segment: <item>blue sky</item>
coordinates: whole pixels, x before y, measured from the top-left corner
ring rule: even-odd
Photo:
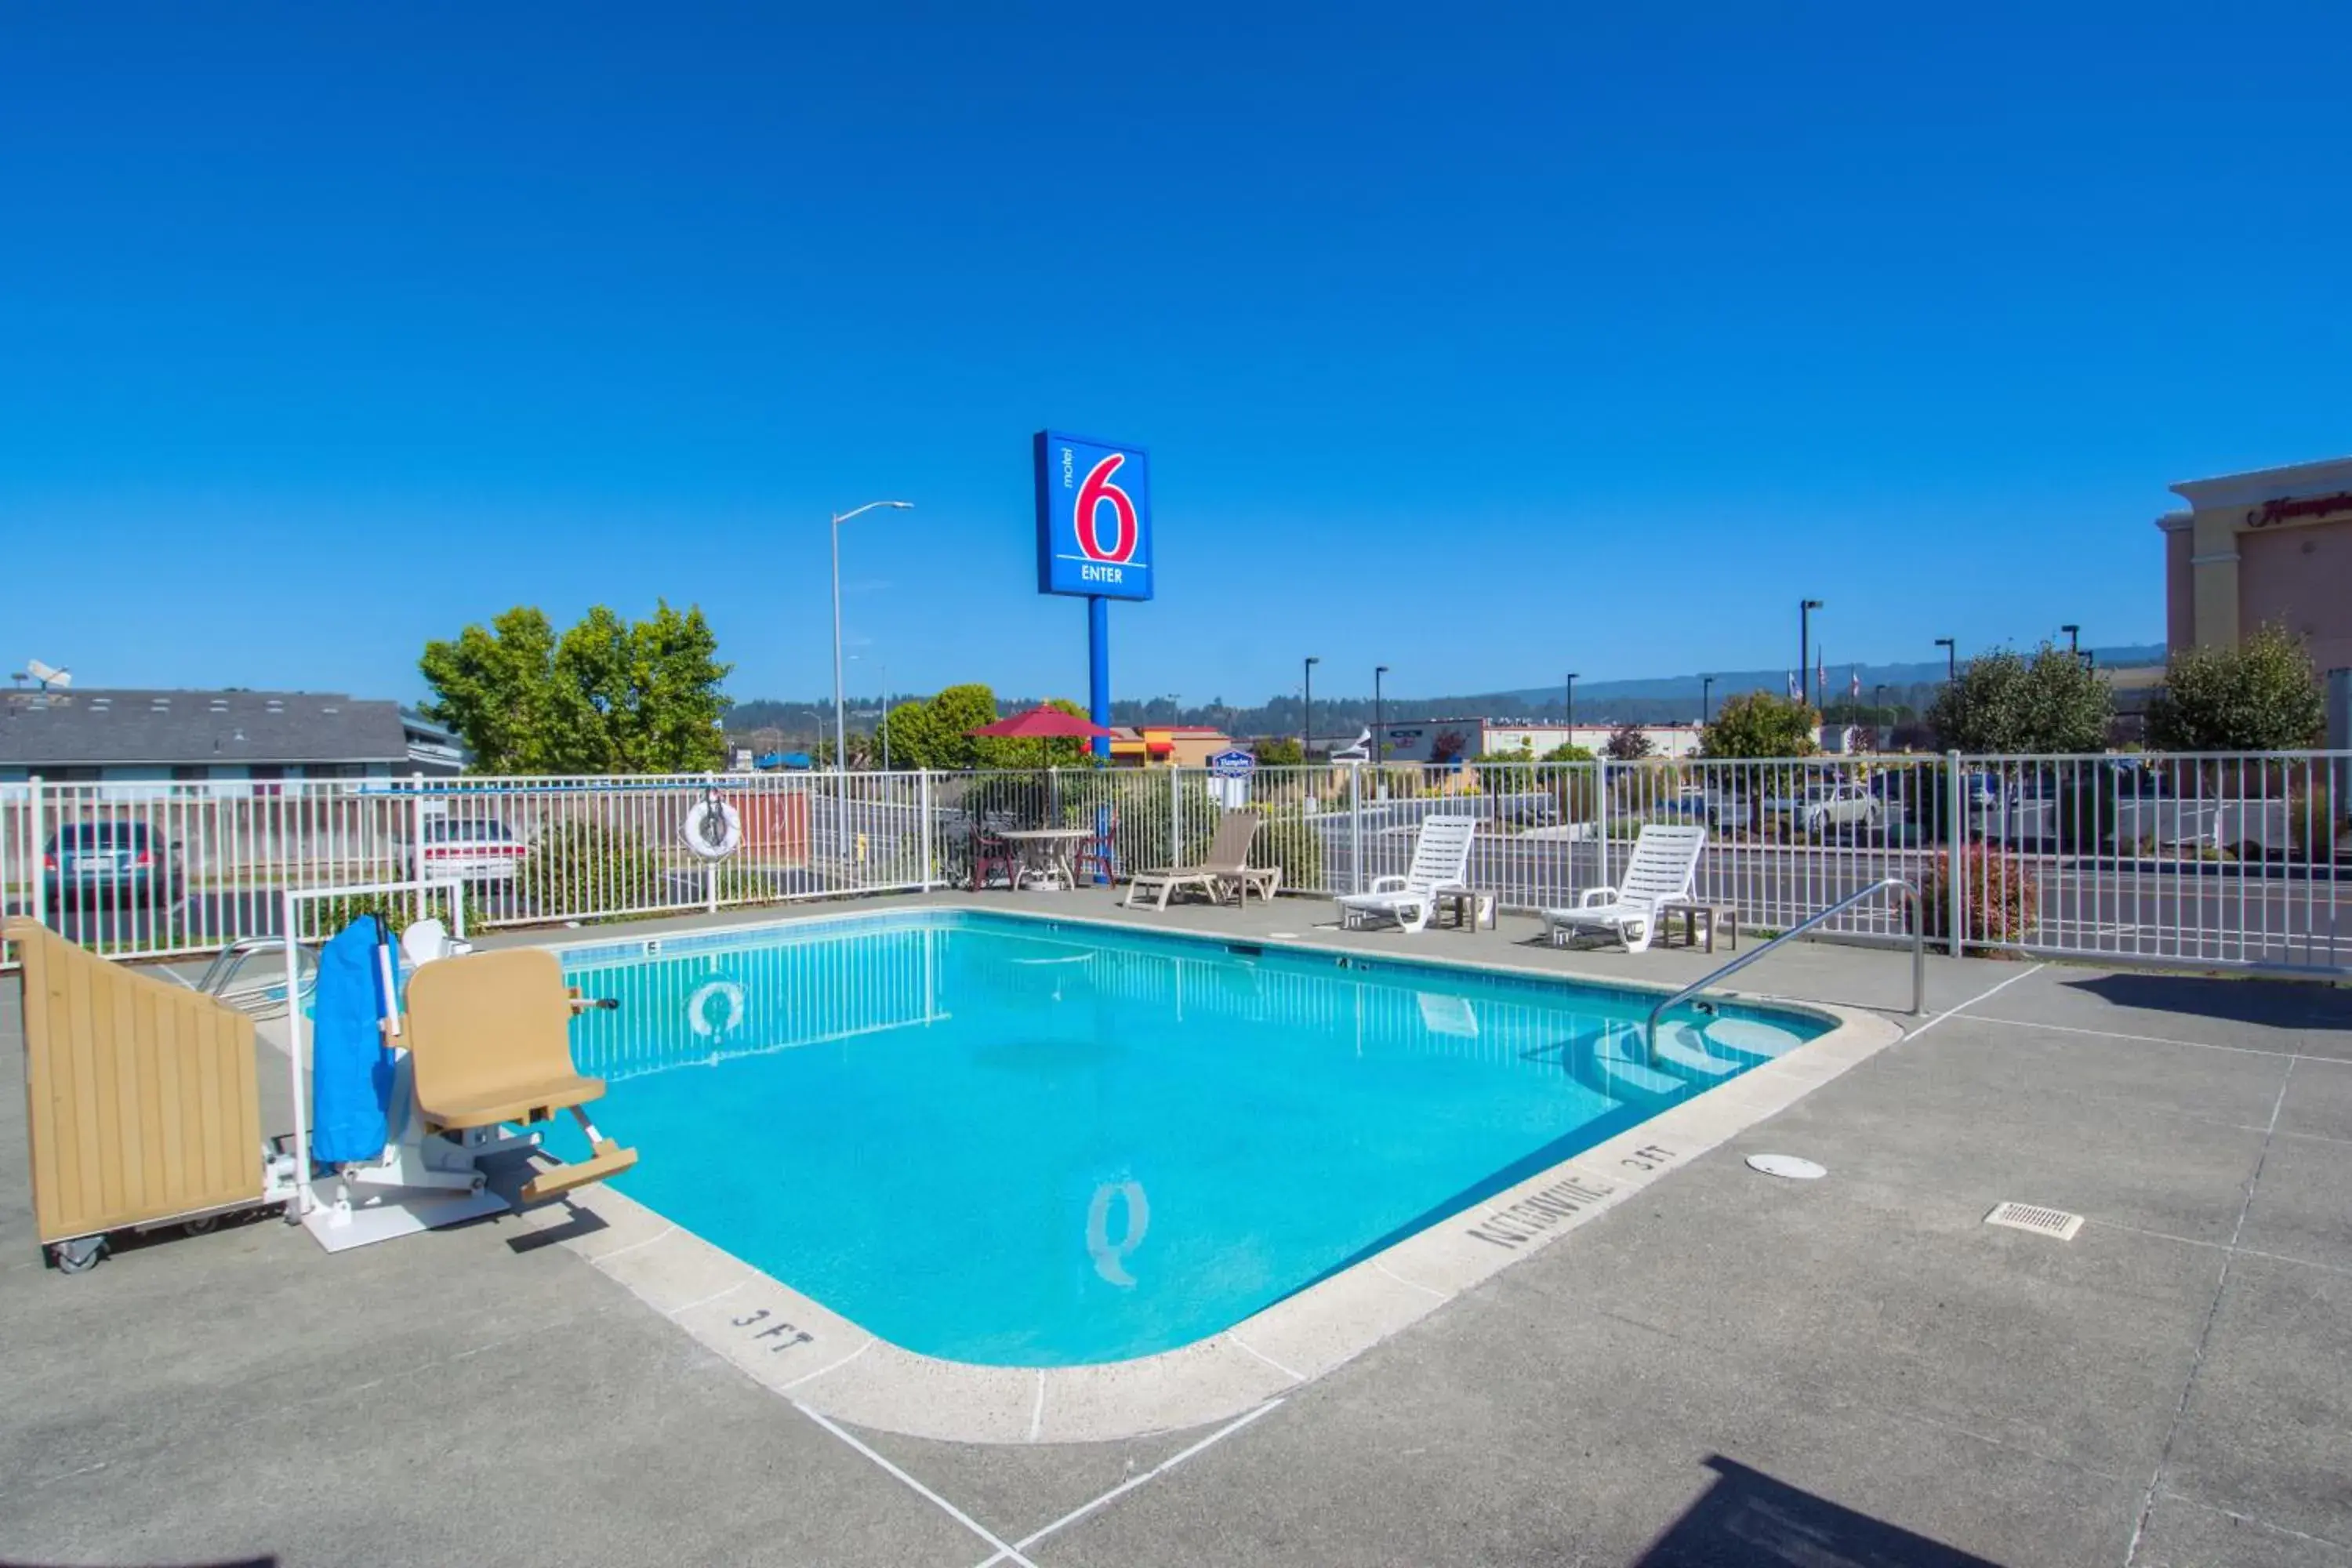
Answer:
[[[568,620],[591,603],[699,602],[737,664],[736,696],[811,696],[830,685],[826,513],[886,495],[918,506],[845,532],[853,689],[966,680],[1084,697],[1084,605],[1034,595],[1028,434],[1049,424],[1152,449],[1160,598],[1113,610],[1118,694],[1252,700],[1295,685],[1300,654],[1319,654],[1318,690],[1451,691],[1790,662],[1797,599],[1814,595],[1831,661],[1933,658],[1938,634],[1975,647],[2079,624],[2100,645],[2162,638],[2157,514],[2173,479],[2351,451],[2352,125],[2319,63],[2352,58],[2352,7],[2315,5],[1222,8],[871,6],[39,5],[0,5],[0,658],[47,658],[90,683],[296,686],[413,697],[420,644],[520,601]]]

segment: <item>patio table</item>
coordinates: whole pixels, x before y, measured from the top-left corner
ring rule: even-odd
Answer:
[[[1095,836],[1091,827],[1072,826],[1007,830],[998,836],[1014,847],[1023,862],[1023,871],[1014,879],[1016,890],[1023,879],[1032,874],[1055,877],[1066,889],[1076,888],[1075,851],[1080,843]]]

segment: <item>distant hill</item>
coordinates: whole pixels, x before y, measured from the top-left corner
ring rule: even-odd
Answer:
[[[1700,718],[1703,675],[1577,683],[1576,717],[1579,724],[1688,722]],[[1382,706],[1382,717],[1392,722],[1437,718],[1561,719],[1563,689],[1553,685],[1451,696],[1391,696]],[[1189,705],[1177,712],[1168,701],[1118,701],[1113,706],[1114,723],[1173,722],[1215,725],[1239,736],[1297,734],[1302,728],[1298,696],[1289,692],[1249,707]],[[1916,713],[1925,708],[1947,678],[1944,660],[1889,664],[1831,664],[1825,691],[1832,707],[1846,701],[1858,672],[1862,702]],[[830,731],[831,702],[759,700],[735,704],[725,718],[727,730],[740,735],[761,730],[797,742]],[[1316,736],[1349,735],[1373,721],[1370,698],[1318,696],[1313,715]],[[1784,691],[1790,673],[1784,668],[1713,673],[1713,702],[1749,690]],[[2129,645],[2089,650],[2101,668],[2119,670],[2160,666],[2167,653],[2163,645]],[[851,696],[847,703],[848,729],[860,733],[871,729],[879,712],[879,698]],[[1008,712],[1033,705],[1037,699],[1000,696],[1000,706]],[[893,701],[912,700],[912,693],[893,695]]]

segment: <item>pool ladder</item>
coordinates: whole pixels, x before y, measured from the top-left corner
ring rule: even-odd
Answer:
[[[284,938],[277,936],[247,936],[223,945],[194,988],[235,1008],[258,1017],[273,1016],[286,1005],[282,984],[267,982],[233,988],[232,984],[256,953],[284,950]],[[315,984],[319,959],[310,944],[296,943],[298,973],[304,994]]]

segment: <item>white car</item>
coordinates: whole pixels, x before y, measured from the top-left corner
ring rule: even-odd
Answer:
[[[529,848],[513,836],[504,824],[493,819],[460,819],[445,816],[429,817],[424,825],[419,869],[419,876],[440,879],[454,879],[471,884],[513,881]]]
[[[1798,831],[1817,835],[1832,830],[1859,827],[1874,830],[1880,826],[1885,810],[1883,803],[1864,787],[1846,784],[1809,785],[1796,798],[1778,797],[1767,804],[1771,816],[1790,822]]]

